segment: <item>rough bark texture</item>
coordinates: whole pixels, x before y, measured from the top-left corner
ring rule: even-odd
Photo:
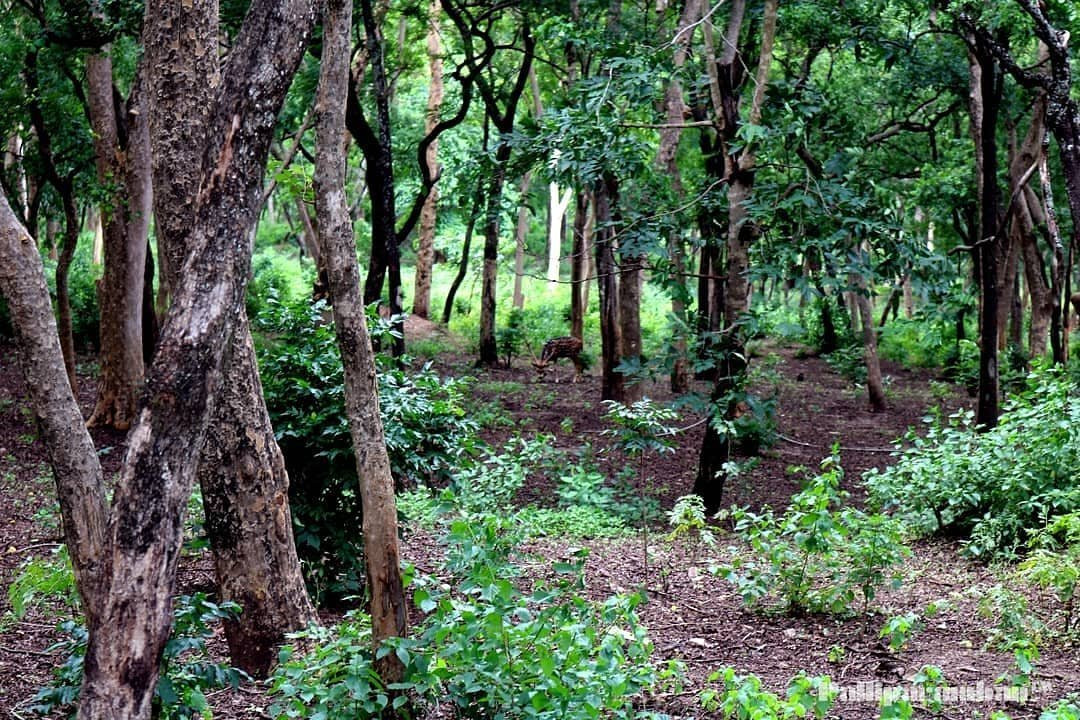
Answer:
[[[431,283],[434,260],[434,245],[438,200],[438,188],[434,186],[424,202],[420,217],[416,258],[413,315],[427,319],[430,314]],[[430,72],[427,111],[425,118],[425,134],[430,135],[438,122],[444,95],[442,51],[439,32],[440,0],[432,0],[429,10],[427,44]],[[426,149],[426,163],[434,174],[438,175],[437,164],[438,142],[436,138]]]
[[[264,676],[276,659],[277,649],[286,634],[318,620],[307,594],[295,547],[288,497],[289,478],[266,410],[252,339],[243,313],[235,321],[230,351],[230,364],[226,369],[215,414],[204,443],[197,475],[203,493],[207,535],[210,540],[221,599],[237,602],[244,611],[224,626],[233,664],[255,676]]]
[[[329,281],[337,338],[345,372],[346,409],[356,457],[363,511],[363,528],[366,574],[371,601],[372,639],[376,649],[389,637],[404,636],[407,628],[407,611],[400,569],[395,496],[379,411],[373,351],[367,330],[364,306],[360,295],[355,243],[344,191],[346,156],[344,140],[345,106],[349,80],[348,61],[351,0],[328,0],[323,23],[323,52],[317,104],[317,155],[314,181],[323,258]],[[376,668],[385,683],[398,682],[404,669],[395,652],[376,660]]]
[[[194,481],[197,459],[221,383],[221,370],[234,318],[241,312],[251,253],[252,231],[261,202],[261,184],[276,117],[302,54],[315,15],[310,3],[303,0],[255,0],[238,35],[212,109],[204,147],[202,180],[198,185],[188,255],[148,378],[145,398],[129,438],[129,446],[114,499],[104,580],[107,592],[99,623],[91,628],[79,712],[79,718],[148,718],[162,650],[169,633],[176,566],[181,545],[183,517]],[[146,17],[147,33],[162,32],[167,18],[156,16],[151,6]]]
[[[197,475],[203,494],[209,536],[221,597],[240,604],[244,611],[225,627],[232,663],[256,676],[265,673],[276,656],[275,649],[287,632],[303,628],[317,617],[307,595],[295,549],[287,497],[289,481],[263,399],[250,333],[241,309],[228,351],[230,356],[213,421],[202,448]],[[190,198],[196,196],[202,156],[194,151],[206,142],[197,134],[205,131],[219,73],[216,60],[209,62],[208,49],[216,46],[217,10],[210,4],[200,11],[171,16],[172,7],[161,7],[162,23],[147,28],[147,46],[158,56],[153,83],[157,102],[177,111],[186,121],[155,125],[155,184],[159,189],[157,226],[161,255],[168,256],[166,285],[179,288],[194,221]],[[159,33],[182,33],[191,47],[186,56],[202,76],[185,73],[171,53],[176,48]],[[177,179],[193,179],[194,184],[184,192]]]
[[[141,307],[145,252],[149,222],[149,196],[145,189],[150,179],[143,168],[134,168],[134,159],[121,144],[113,98],[112,63],[107,50],[87,57],[86,67],[89,114],[93,133],[98,182],[109,191],[101,211],[105,255],[105,268],[100,296],[100,366],[97,403],[87,424],[126,430],[132,423],[143,375]],[[146,139],[145,133],[131,135],[129,145]],[[143,147],[139,158],[149,161],[148,148]]]
[[[100,585],[106,533],[107,513],[102,472],[93,442],[86,429],[68,381],[40,256],[36,244],[16,218],[4,196],[0,193],[0,294],[6,301],[11,314],[22,368],[40,433],[53,470],[62,514],[65,540],[88,621],[93,627],[100,615],[104,596]]]
[[[869,284],[862,274],[852,274],[849,280],[850,284],[858,290],[853,293],[860,318],[862,331],[864,362],[867,369],[867,388],[870,407],[873,412],[882,412],[887,408],[877,344],[877,335],[872,315],[873,311],[872,302],[869,292]],[[869,248],[865,243],[861,251],[868,254]]]
[[[633,364],[641,363],[641,332],[640,311],[642,291],[644,257],[640,255],[623,253],[620,259],[618,291],[620,336],[621,340],[619,352],[621,360]],[[624,382],[623,402],[630,403],[641,399],[642,391],[641,384],[635,381]]]

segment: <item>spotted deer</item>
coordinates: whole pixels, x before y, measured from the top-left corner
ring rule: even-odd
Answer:
[[[554,362],[562,358],[569,358],[575,366],[575,374],[573,382],[579,382],[585,369],[585,363],[581,355],[583,345],[582,340],[569,336],[550,339],[544,344],[541,355],[538,361],[532,362],[538,373],[538,378],[542,380],[549,366]],[[556,371],[556,382],[558,382],[558,376]]]

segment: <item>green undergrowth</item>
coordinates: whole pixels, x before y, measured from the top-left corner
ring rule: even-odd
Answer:
[[[998,426],[981,433],[970,411],[963,411],[944,418],[937,412],[928,417],[924,434],[911,430],[898,446],[895,463],[882,471],[870,471],[865,478],[873,504],[894,514],[916,535],[943,534],[963,538],[968,555],[989,560],[1013,560],[1022,556],[1030,539],[1063,515],[1080,510],[1080,400],[1076,396],[1076,386],[1061,371],[1045,370],[1029,375],[1025,390],[1010,397],[1003,408]]]
[[[285,648],[271,684],[272,718],[320,718],[327,720],[420,712],[433,703],[450,703],[456,716],[480,718],[530,718],[545,719],[638,718],[652,715],[640,709],[644,699],[664,682],[678,678],[679,667],[656,664],[651,657],[652,645],[635,612],[641,596],[620,594],[598,601],[584,595],[584,551],[571,551],[563,561],[552,563],[546,579],[529,583],[522,580],[518,550],[524,537],[520,525],[492,515],[450,523],[443,541],[447,552],[437,575],[414,578],[413,599],[423,616],[411,638],[394,640],[375,652],[371,651],[369,618],[355,613],[333,628],[308,630],[295,636],[299,644]],[[394,652],[406,669],[402,682],[385,687],[373,669],[374,657]]]

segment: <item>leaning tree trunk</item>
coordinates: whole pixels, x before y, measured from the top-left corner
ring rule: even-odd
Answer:
[[[434,244],[439,190],[433,186],[424,202],[420,218],[416,259],[413,315],[427,319],[430,313],[431,285],[434,261]],[[438,123],[444,94],[442,49],[440,41],[439,24],[440,0],[432,0],[429,11],[427,43],[430,71],[427,110],[425,118],[425,136],[429,135]],[[436,137],[427,148],[425,161],[432,174],[438,176],[437,165],[438,141]]]
[[[93,130],[98,182],[104,187],[113,188],[101,209],[102,227],[105,251],[105,269],[100,292],[100,367],[97,401],[88,424],[126,430],[133,422],[143,373],[141,308],[150,198],[133,181],[148,184],[149,176],[128,166],[134,157],[130,151],[126,153],[121,149],[114,106],[111,60],[106,50],[87,59],[87,76],[89,113]],[[144,138],[135,132],[129,139],[129,144],[137,143]]]
[[[287,495],[288,480],[265,405],[248,325],[242,309],[228,350],[232,360],[226,371],[219,403],[199,459],[198,479],[202,488],[209,535],[221,597],[241,604],[243,612],[225,625],[232,663],[257,676],[266,672],[276,656],[274,649],[288,632],[301,629],[317,618],[307,596],[295,549]],[[183,268],[195,222],[193,202],[201,179],[202,148],[208,135],[213,82],[219,72],[216,52],[217,20],[208,4],[201,12],[179,13],[175,6],[164,4],[154,8],[162,21],[146,29],[146,45],[152,55],[153,82],[157,111],[151,117],[154,146],[155,203],[160,256],[167,258],[165,284],[175,289],[184,282]],[[191,42],[178,48],[166,39],[179,32]]]
[[[39,430],[54,476],[63,522],[64,537],[89,627],[97,626],[104,599],[101,583],[108,519],[103,476],[97,454],[68,381],[40,256],[36,244],[15,216],[4,196],[0,193],[0,295],[6,300],[13,324],[20,362]]]
[[[348,92],[348,63],[352,5],[350,0],[327,0],[323,26],[323,51],[317,103],[317,151],[315,175],[317,214],[320,220],[322,253],[328,277],[338,343],[345,372],[346,411],[355,452],[363,511],[363,536],[368,589],[371,600],[372,638],[376,650],[390,637],[404,637],[407,629],[407,610],[400,569],[394,489],[380,415],[375,376],[375,364],[359,288],[359,276],[353,232],[345,198],[346,150],[344,132],[346,96]],[[396,653],[391,652],[375,659],[375,666],[384,684],[401,681],[404,668]]]

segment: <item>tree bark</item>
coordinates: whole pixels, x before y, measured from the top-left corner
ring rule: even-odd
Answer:
[[[518,211],[515,233],[515,247],[514,280],[512,306],[516,309],[523,309],[524,305],[523,284],[525,254],[529,225],[529,209],[527,200],[532,178],[532,172],[526,172],[521,181],[520,190],[521,201]]]
[[[379,411],[374,356],[366,326],[365,309],[360,295],[355,243],[344,191],[346,169],[345,106],[349,80],[348,58],[352,6],[350,0],[328,0],[323,23],[323,51],[317,101],[317,150],[315,179],[317,212],[320,222],[322,251],[329,281],[338,343],[345,372],[346,409],[355,452],[363,510],[363,532],[368,589],[371,599],[372,640],[377,650],[387,638],[404,636],[407,629],[407,611],[401,575],[397,533],[397,514],[391,473]],[[381,679],[387,684],[401,681],[404,669],[396,653],[389,653],[374,662]]]
[[[548,188],[548,254],[547,277],[549,284],[549,289],[557,285],[560,275],[560,265],[566,212],[574,195],[570,188],[562,190],[556,182],[550,182]]]
[[[13,213],[5,197],[0,193],[0,294],[7,302],[13,323],[20,362],[39,430],[53,471],[62,515],[64,536],[89,627],[97,625],[105,595],[101,584],[107,531],[107,513],[103,475],[94,444],[87,431],[67,377],[39,252],[35,243]]]
[[[86,65],[90,121],[93,130],[98,182],[108,192],[101,213],[105,253],[105,268],[100,296],[100,367],[97,402],[87,424],[127,430],[133,422],[143,373],[141,306],[150,204],[149,187],[149,149],[135,147],[147,139],[146,133],[136,131],[129,136],[126,147],[121,144],[113,98],[112,63],[107,50],[87,57]],[[146,112],[136,104],[136,118]],[[145,116],[135,127],[145,130]],[[138,78],[132,94],[139,94]]]
[[[247,321],[241,309],[228,349],[231,362],[227,365],[214,418],[200,453],[198,474],[221,597],[239,603],[244,611],[225,626],[233,664],[257,676],[265,673],[275,658],[275,649],[286,633],[303,628],[317,618],[306,593],[293,539],[287,492],[289,482],[265,405]],[[180,12],[178,7],[164,3],[151,8],[160,21],[147,27],[145,45],[154,58],[152,84],[158,112],[152,115],[155,156],[154,176],[159,255],[167,258],[165,284],[176,289],[186,280],[185,262],[194,238],[197,189],[202,181],[203,149],[209,137],[210,112],[220,71],[217,62],[217,19],[213,5],[200,6],[200,12]],[[188,41],[179,47],[168,39],[176,35]],[[175,121],[166,123],[160,113]]]
[[[496,320],[496,300],[502,195],[511,148],[506,138],[500,138],[495,154],[495,162],[487,191],[487,202],[485,214],[483,260],[481,282],[481,304],[479,348],[479,363],[485,365],[492,366],[498,364],[498,351],[495,332]]]
[[[575,209],[572,229],[571,288],[570,317],[571,335],[579,340],[583,340],[584,317],[586,309],[585,304],[586,299],[583,293],[583,288],[586,284],[586,278],[588,263],[588,255],[585,234],[589,203],[589,195],[584,192],[576,192],[575,197]]]
[[[466,225],[461,257],[459,261],[458,270],[452,282],[445,299],[442,317],[442,324],[447,325],[450,320],[456,294],[467,273],[469,255],[471,250],[471,243],[482,200],[480,193],[476,193],[470,206],[468,219]]]
[[[883,412],[886,408],[886,402],[877,345],[877,336],[872,314],[873,310],[867,277],[853,272],[848,281],[857,289],[853,294],[860,315],[865,365],[867,369],[867,388],[870,407],[874,413]],[[869,253],[868,244],[864,243],[861,252],[865,254]],[[869,267],[868,260],[865,266]]]
[[[597,184],[595,192],[596,222],[597,229],[595,238],[596,270],[600,303],[600,327],[602,346],[602,399],[624,402],[626,398],[623,375],[615,369],[620,363],[619,353],[622,346],[620,333],[617,274],[614,258],[614,248],[616,233],[618,194],[618,182],[612,175],[605,175]]]
[[[430,314],[431,285],[434,260],[434,243],[439,193],[437,187],[433,187],[425,200],[421,212],[416,260],[413,314],[422,318],[428,318]],[[440,0],[432,0],[429,10],[427,44],[430,72],[427,111],[425,118],[425,135],[430,135],[438,123],[444,94],[442,52],[439,31]],[[437,161],[438,141],[436,138],[428,147],[426,153],[427,166],[437,175]]]

